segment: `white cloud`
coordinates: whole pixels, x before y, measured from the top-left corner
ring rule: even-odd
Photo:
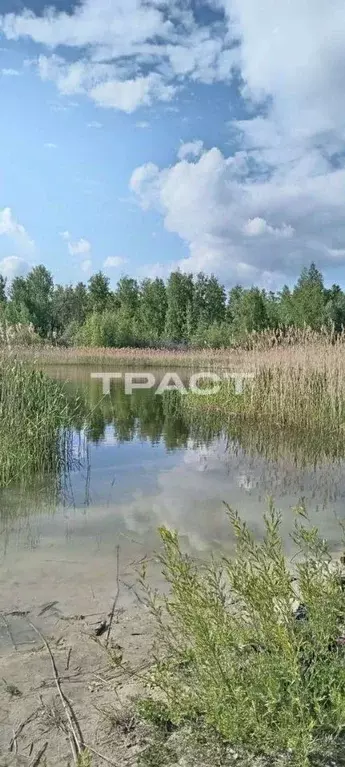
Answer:
[[[91,250],[91,244],[88,240],[84,238],[80,238],[80,239],[76,241],[72,241],[70,233],[67,230],[60,233],[60,235],[67,243],[68,251],[72,256],[89,254]]]
[[[288,3],[276,3],[271,0],[262,0],[259,5],[255,0],[223,0],[222,4],[229,14],[229,25],[241,39],[240,58],[241,72],[250,98],[260,98],[268,95],[273,101],[271,113],[279,122],[285,133],[303,137],[338,128],[344,120],[345,106],[343,95],[343,80],[345,72],[345,7],[342,0],[334,0],[331,7],[327,0],[317,0],[311,5],[308,1],[292,0]]]
[[[118,109],[130,113],[134,112],[139,106],[149,106],[154,100],[165,101],[171,100],[176,90],[174,86],[165,84],[162,77],[156,73],[150,73],[148,76],[127,80],[109,80],[99,84],[90,90],[89,95],[99,106]]]
[[[181,160],[185,159],[189,157],[199,157],[203,150],[203,141],[199,140],[195,140],[187,143],[182,143],[178,151],[178,158]]]
[[[119,256],[114,256],[116,257],[109,257],[104,261],[103,266],[105,268],[117,268],[126,263],[127,259],[124,258]]]
[[[3,235],[7,237],[20,249],[25,252],[32,252],[34,248],[34,241],[29,236],[23,225],[19,224],[13,216],[11,208],[7,207],[0,210],[0,235]]]
[[[0,274],[4,277],[11,281],[14,277],[19,276],[25,275],[30,270],[30,266],[27,261],[19,257],[15,256],[11,256],[5,258],[0,261]]]
[[[135,124],[137,128],[142,129],[146,129],[150,127],[150,123],[146,121],[139,121]]]
[[[61,94],[87,94],[98,105],[131,113],[139,107],[166,100],[166,109],[178,108],[170,104],[178,88],[194,81],[229,83],[237,67],[236,79],[247,106],[247,120],[231,121],[229,130],[233,155],[227,156],[216,147],[206,151],[191,142],[179,148],[177,163],[162,169],[150,163],[134,170],[130,185],[144,209],[153,208],[162,214],[166,229],[179,235],[190,251],[181,268],[219,270],[228,278],[238,278],[250,283],[256,279],[274,280],[282,272],[295,275],[301,265],[313,259],[322,268],[330,264],[344,265],[345,222],[343,212],[345,200],[345,100],[343,96],[345,69],[345,5],[343,0],[291,0],[287,3],[265,0],[207,0],[211,7],[225,10],[226,22],[203,26],[193,13],[191,0],[108,0],[82,0],[70,14],[48,9],[39,16],[27,11],[0,16],[0,29],[9,40],[27,38],[49,49],[49,55],[39,55],[38,70],[42,79],[53,81]],[[54,52],[65,47],[73,51],[66,59]]]
[[[239,280],[248,284],[256,281],[271,285],[285,274],[295,275],[304,263],[315,260],[322,268],[335,261],[329,250],[331,242],[338,251],[338,263],[345,263],[339,251],[345,241],[345,223],[343,213],[345,181],[345,170],[323,169],[322,173],[302,174],[300,165],[306,166],[306,157],[297,158],[283,174],[279,168],[276,175],[249,178],[247,165],[252,159],[243,152],[227,158],[215,147],[201,155],[197,162],[179,161],[168,168],[160,169],[152,163],[137,168],[132,175],[129,185],[144,209],[151,208],[158,210],[163,216],[166,229],[177,234],[189,247],[189,255],[177,264],[184,270],[197,272],[201,269],[218,272],[226,281]]]
[[[50,142],[48,142],[44,144],[44,147],[50,149],[57,149],[57,144]]]
[[[253,114],[253,118],[230,123],[231,144],[242,148],[227,157],[215,147],[201,156],[197,162],[186,161],[182,146],[177,159],[185,159],[167,168],[159,169],[151,163],[136,169],[131,177],[131,186],[143,208],[154,208],[162,214],[166,229],[178,234],[189,248],[189,255],[180,263],[183,269],[218,271],[228,280],[239,279],[248,283],[258,280],[268,283],[283,275],[295,276],[303,264],[315,260],[320,268],[345,264],[345,224],[343,214],[345,199],[345,102],[343,98],[343,84],[345,72],[345,6],[341,0],[335,0],[330,11],[328,0],[318,0],[313,4],[296,0],[283,4],[266,0],[216,0],[215,4],[227,12],[229,39],[239,39],[240,45],[235,51],[243,84],[241,92]],[[265,102],[265,114],[259,107]]]
[[[1,74],[4,76],[20,76],[20,71],[12,68],[4,68],[1,70]]]
[[[87,126],[88,128],[99,129],[103,127],[102,123],[101,123],[97,121],[92,121],[87,124]]]
[[[284,224],[280,227],[275,228],[268,224],[266,220],[260,217],[255,217],[257,218],[250,219],[246,222],[243,228],[244,233],[249,236],[252,237],[268,234],[278,237],[288,238],[292,237],[294,233],[294,229],[289,225]]]
[[[208,23],[205,27],[197,21],[187,1],[181,4],[180,0],[127,0],[125,4],[120,0],[82,0],[70,14],[49,8],[39,16],[29,11],[0,15],[0,29],[9,40],[27,38],[53,51],[63,46],[75,49],[80,56],[75,62],[55,55],[39,57],[39,71],[41,78],[53,80],[62,94],[87,93],[100,105],[131,112],[138,106],[151,104],[153,100],[169,101],[174,95],[175,87],[172,82],[176,76],[183,78],[187,76],[205,83],[231,78],[237,54],[221,25]]]
[[[92,261],[89,259],[87,259],[83,261],[81,265],[81,268],[83,272],[88,273],[91,271],[92,267]]]
[[[81,255],[89,253],[91,249],[91,245],[89,241],[83,238],[75,242],[69,242],[68,247],[69,253],[72,255]]]
[[[70,95],[74,93],[87,94],[98,106],[122,110],[128,113],[132,112],[140,106],[149,106],[154,100],[163,101],[170,101],[175,93],[177,87],[164,82],[163,76],[153,71],[145,76],[126,78],[124,70],[116,66],[103,63],[97,63],[83,59],[68,64],[60,57],[55,54],[49,57],[40,54],[38,61],[38,70],[42,80],[51,80],[55,82],[60,93],[64,95]],[[89,125],[95,128],[95,122]]]

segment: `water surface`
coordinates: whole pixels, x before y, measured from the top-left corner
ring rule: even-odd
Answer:
[[[126,396],[122,382],[112,382],[110,395],[103,396],[101,381],[90,378],[94,369],[68,367],[50,370],[50,374],[64,381],[71,397],[77,394],[81,400],[80,414],[75,423],[74,442],[75,456],[81,461],[62,481],[58,499],[50,491],[49,482],[24,492],[14,488],[2,492],[0,526],[0,579],[3,601],[21,604],[30,597],[40,599],[48,583],[50,593],[71,598],[76,582],[85,584],[85,589],[96,588],[108,590],[107,579],[113,579],[116,547],[120,545],[124,566],[157,548],[157,527],[164,524],[179,530],[184,546],[198,554],[214,550],[230,550],[233,546],[233,540],[225,511],[224,501],[237,509],[250,524],[258,538],[263,532],[262,515],[270,495],[283,513],[283,531],[287,552],[292,548],[288,537],[295,517],[291,508],[302,502],[335,551],[342,546],[337,517],[344,519],[345,479],[341,445],[327,454],[321,445],[299,437],[231,424],[191,424],[170,398],[156,396],[153,390],[142,390]],[[178,371],[185,382],[189,373]],[[162,371],[157,371],[157,380],[163,376]]]

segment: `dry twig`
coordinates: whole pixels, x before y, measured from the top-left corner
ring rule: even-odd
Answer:
[[[78,722],[77,721],[72,706],[62,690],[60,681],[54,657],[48,642],[41,632],[33,623],[29,622],[31,626],[41,639],[43,642],[49,654],[53,671],[55,683],[67,718],[70,730],[69,734],[70,738],[71,748],[75,762],[77,763],[78,759],[78,755],[82,753],[83,749],[83,741]]]
[[[106,647],[108,647],[113,620],[116,607],[119,597],[120,591],[119,568],[119,563],[120,547],[118,544],[117,549],[117,556],[116,563],[117,561],[116,572],[116,577],[117,589],[115,597],[113,602],[112,609],[110,615],[109,625],[106,640]]]

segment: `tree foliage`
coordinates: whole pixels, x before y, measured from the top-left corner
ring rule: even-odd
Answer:
[[[225,347],[241,341],[250,334],[266,330],[283,333],[292,327],[299,328],[308,327],[316,332],[325,327],[335,333],[341,332],[345,324],[345,294],[338,284],[325,288],[323,276],[313,263],[308,268],[303,268],[295,287],[283,286],[280,292],[267,291],[255,286],[245,288],[240,285],[233,286],[227,294],[224,287],[214,275],[199,274],[195,276],[177,271],[172,272],[165,283],[161,278],[145,279],[140,283],[127,275],[121,277],[115,289],[111,289],[109,278],[101,272],[92,276],[86,285],[80,281],[77,285],[54,285],[52,275],[43,265],[36,266],[26,277],[16,277],[9,286],[0,274],[0,307],[2,315],[11,324],[32,325],[41,338],[56,339],[62,343],[80,343],[105,346],[190,344],[200,347]]]

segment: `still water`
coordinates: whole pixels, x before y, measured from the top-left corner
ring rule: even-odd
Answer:
[[[329,539],[334,550],[343,547],[337,518],[344,519],[345,479],[342,446],[337,445],[332,457],[311,440],[255,428],[238,429],[234,424],[190,424],[184,415],[152,390],[142,390],[126,396],[121,381],[112,383],[110,396],[102,394],[102,382],[91,378],[92,369],[68,367],[48,370],[50,375],[65,381],[70,395],[78,394],[81,400],[81,413],[76,422],[73,445],[76,462],[68,476],[64,478],[57,498],[50,497],[48,486],[20,492],[13,489],[2,492],[0,522],[0,583],[3,594],[16,603],[23,602],[23,592],[29,588],[39,597],[45,583],[68,593],[77,581],[88,583],[87,574],[92,571],[94,580],[101,588],[102,578],[110,567],[113,575],[114,551],[120,545],[126,562],[152,552],[157,545],[157,529],[162,523],[178,530],[185,548],[204,556],[210,550],[232,549],[233,541],[223,502],[237,508],[259,538],[263,532],[262,515],[270,495],[283,513],[283,532],[288,554],[290,547],[289,535],[294,517],[291,507],[303,502],[324,536]],[[153,371],[159,381],[166,371]],[[186,370],[178,371],[182,380],[186,380]],[[83,419],[83,413],[88,413],[88,429]]]

